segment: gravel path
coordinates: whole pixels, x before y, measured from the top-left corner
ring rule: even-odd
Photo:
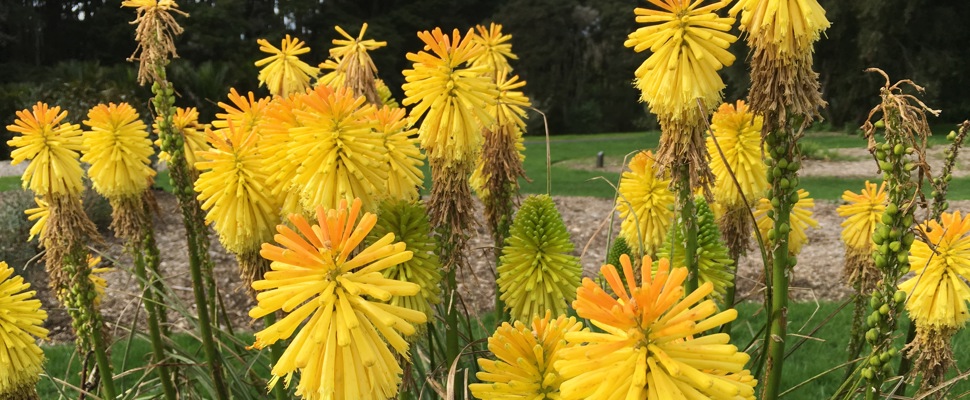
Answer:
[[[13,176],[17,176],[22,175],[28,164],[26,161],[15,166],[9,164],[12,162],[9,160],[2,160],[0,163],[0,177]]]

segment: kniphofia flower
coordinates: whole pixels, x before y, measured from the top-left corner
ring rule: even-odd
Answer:
[[[953,213],[943,213],[939,222],[932,220],[920,225],[919,229],[925,234],[925,240],[918,237],[913,243],[909,254],[910,268],[916,275],[900,284],[899,288],[907,292],[910,297],[906,304],[906,309],[917,324],[942,328],[958,328],[964,326],[970,315],[967,304],[970,299],[970,286],[966,283],[970,276],[970,215],[964,216],[958,211]]]
[[[635,84],[641,91],[641,98],[648,103],[652,113],[674,119],[695,119],[700,116],[696,100],[700,100],[706,111],[715,107],[721,102],[721,91],[725,86],[717,72],[723,67],[733,64],[735,58],[727,49],[737,38],[729,33],[735,18],[718,17],[717,11],[726,6],[731,0],[721,0],[701,7],[702,0],[648,0],[659,9],[635,8],[637,23],[652,24],[641,28],[630,34],[624,45],[640,52],[648,49],[653,53],[635,72]]]
[[[353,37],[339,26],[334,27],[343,39],[333,39],[334,47],[330,49],[330,55],[336,62],[335,72],[341,75],[339,80],[327,79],[341,86],[346,86],[357,96],[364,96],[371,104],[378,105],[382,102],[377,90],[376,77],[377,69],[368,52],[386,46],[387,42],[364,38],[368,25],[364,22],[357,37]]]
[[[22,187],[31,189],[34,193],[45,195],[50,194],[79,195],[83,189],[83,172],[79,160],[79,152],[84,149],[80,128],[78,124],[61,123],[67,115],[67,111],[61,111],[60,106],[51,108],[45,103],[38,102],[30,109],[16,112],[17,118],[13,125],[8,125],[7,130],[20,134],[6,142],[13,149],[10,154],[12,159],[11,166],[26,161],[30,161],[22,176]]]
[[[472,66],[485,66],[492,76],[506,75],[511,69],[508,60],[510,59],[517,60],[518,58],[512,51],[511,41],[512,35],[502,33],[502,25],[492,22],[487,28],[482,25],[477,25],[472,35],[472,40],[485,49],[479,55],[471,60]]]
[[[407,122],[405,118],[405,110],[400,108],[380,107],[367,117],[374,120],[376,130],[381,133],[384,139],[384,146],[387,150],[388,175],[386,185],[389,198],[411,200],[418,197],[418,188],[423,184],[424,176],[420,168],[424,163],[424,157],[418,146],[418,139],[413,137],[417,129],[407,129]]]
[[[110,199],[139,196],[147,189],[156,173],[150,166],[150,158],[154,152],[151,141],[148,137],[147,127],[133,107],[126,103],[115,103],[97,105],[88,112],[88,119],[82,122],[92,130],[83,133],[83,144],[86,150],[80,160],[90,164],[89,174],[95,190],[103,196]]]
[[[566,314],[569,301],[575,299],[575,290],[579,286],[582,272],[578,257],[572,255],[574,248],[565,225],[551,197],[547,195],[533,195],[526,199],[516,214],[503,248],[496,281],[502,300],[510,310],[511,318],[525,322],[533,317],[545,315],[548,310],[555,315]]]
[[[697,229],[697,260],[698,280],[701,284],[709,282],[713,284],[713,290],[712,295],[717,299],[721,299],[726,293],[728,288],[734,285],[735,271],[734,260],[729,256],[727,248],[721,239],[721,233],[718,229],[714,214],[704,197],[699,197],[694,200]],[[686,266],[686,245],[685,240],[686,230],[681,221],[677,221],[672,228],[662,249],[658,251],[657,257],[669,259],[673,267]]]
[[[812,46],[820,37],[821,33],[831,25],[825,16],[825,11],[816,0],[740,0],[729,10],[732,17],[741,12],[739,28],[748,34],[748,40],[752,47],[771,48],[775,50],[775,57],[790,62],[803,54],[812,52]]]
[[[555,400],[560,398],[559,388],[563,380],[553,365],[562,358],[559,355],[562,349],[573,347],[575,343],[570,343],[565,340],[566,333],[580,331],[584,326],[573,317],[559,316],[554,320],[549,312],[543,317],[536,316],[529,324],[522,321],[515,321],[512,325],[505,321],[488,339],[488,347],[496,359],[478,358],[478,364],[482,371],[477,373],[477,377],[482,383],[469,384],[473,397],[484,400],[528,399],[537,400]]]
[[[431,31],[418,32],[418,37],[425,43],[427,51],[407,54],[407,59],[413,62],[413,68],[404,71],[406,82],[403,86],[406,97],[402,103],[406,106],[415,105],[410,111],[409,118],[413,123],[423,116],[419,131],[422,147],[426,149],[430,158],[442,158],[451,162],[473,162],[481,147],[483,139],[479,125],[488,126],[493,120],[486,110],[496,96],[494,83],[484,75],[487,71],[485,66],[465,68],[464,64],[480,55],[484,48],[474,45],[472,31],[462,37],[457,29],[449,36],[443,33],[439,27]]]
[[[663,244],[674,214],[672,207],[675,201],[675,196],[669,189],[670,179],[658,178],[652,152],[644,151],[637,154],[629,163],[630,171],[622,173],[616,207],[622,219],[621,233],[634,254],[653,254]]]
[[[791,254],[798,254],[803,246],[808,242],[807,232],[808,228],[819,228],[818,220],[813,219],[814,199],[810,198],[809,193],[803,189],[798,189],[799,200],[794,204],[790,215],[789,250]],[[756,206],[754,213],[757,226],[762,236],[770,240],[768,233],[774,226],[774,222],[768,215],[768,211],[772,209],[771,203],[765,198],[761,198]]]
[[[321,206],[316,209],[317,223],[312,226],[300,214],[289,217],[296,230],[280,224],[275,239],[281,246],[264,244],[260,254],[273,263],[263,279],[252,283],[252,288],[261,292],[257,296],[258,305],[249,312],[251,318],[260,318],[281,310],[288,315],[256,335],[255,348],[261,348],[294,336],[273,369],[272,387],[283,376],[288,384],[295,370],[301,372],[296,394],[307,399],[386,399],[396,395],[402,369],[394,353],[407,358],[408,343],[403,336],[415,333],[414,323],[426,323],[425,313],[385,303],[394,296],[408,296],[418,294],[420,285],[385,278],[381,271],[411,259],[412,255],[401,242],[394,243],[394,234],[389,234],[358,252],[354,251],[376,223],[377,216],[366,212],[358,221],[362,205],[358,198],[349,206],[345,200],[335,209],[326,210]]]
[[[301,188],[301,203],[308,212],[318,205],[334,207],[342,200],[360,198],[366,210],[376,210],[380,200],[385,197],[388,177],[388,156],[383,134],[375,130],[375,122],[366,117],[373,114],[373,106],[364,104],[364,97],[356,97],[346,88],[332,89],[326,86],[318,86],[302,99],[303,108],[293,111],[300,125],[289,130],[290,138],[289,157],[301,163],[293,182]]]
[[[874,244],[872,238],[877,226],[881,221],[888,201],[885,182],[879,185],[866,181],[864,189],[857,194],[848,190],[843,193],[842,198],[847,203],[838,207],[836,212],[845,219],[841,224],[843,228],[841,238],[847,247],[869,253],[873,251]]]
[[[367,237],[365,243],[374,243],[390,233],[397,239],[406,244],[406,249],[413,254],[412,259],[385,269],[382,274],[389,279],[418,284],[422,288],[416,296],[393,296],[388,304],[423,312],[430,321],[434,314],[433,305],[440,303],[441,261],[436,253],[437,245],[436,240],[432,235],[426,209],[420,202],[405,200],[388,200],[381,205],[378,221]]]
[[[230,119],[234,124],[236,129],[248,133],[256,130],[269,102],[269,98],[261,98],[257,100],[252,92],[249,92],[247,96],[242,96],[233,88],[231,88],[228,97],[232,104],[221,102],[217,103],[226,113],[216,113],[217,119],[212,122],[213,127],[220,129],[227,129]]]
[[[44,354],[36,342],[37,339],[46,339],[49,331],[42,326],[48,315],[41,307],[41,302],[35,298],[36,291],[29,291],[30,285],[20,276],[14,274],[14,270],[4,262],[0,260],[0,398],[13,399],[36,398],[35,386],[39,379],[39,375],[43,372]]]
[[[585,331],[566,333],[566,340],[579,346],[561,350],[555,366],[565,380],[560,387],[563,399],[672,399],[676,398],[753,399],[756,381],[744,367],[750,356],[731,345],[729,334],[720,333],[703,336],[703,332],[712,330],[737,318],[735,308],[720,312],[712,300],[701,301],[713,291],[712,283],[705,283],[692,293],[685,293],[682,285],[688,274],[686,268],[670,268],[666,259],[661,259],[655,269],[650,257],[644,257],[641,267],[641,285],[637,282],[629,256],[621,255],[622,272],[627,283],[625,287],[614,265],[604,265],[600,271],[612,291],[605,290],[589,278],[585,278],[573,306],[580,318],[588,319],[604,333]]]
[[[273,96],[287,96],[294,93],[301,93],[310,87],[310,80],[319,74],[319,69],[311,66],[299,59],[299,55],[308,53],[311,49],[305,46],[304,42],[287,34],[281,42],[281,46],[277,48],[264,39],[257,39],[261,51],[271,55],[255,62],[255,67],[263,67],[260,71],[258,77],[261,86],[265,85]]]
[[[197,169],[202,172],[195,183],[195,189],[201,202],[201,208],[206,212],[205,223],[214,225],[220,240],[227,250],[239,254],[254,250],[271,238],[274,224],[278,221],[278,207],[267,186],[268,175],[263,156],[256,145],[257,135],[253,131],[247,132],[237,127],[229,120],[227,129],[205,130],[212,149],[198,153]]]
[[[763,124],[763,118],[752,113],[743,100],[738,100],[736,106],[729,103],[723,103],[712,116],[710,136],[706,140],[707,151],[710,158],[710,168],[716,179],[716,186],[713,192],[715,201],[727,209],[746,208],[754,204],[769,186],[767,179],[767,169],[763,160],[761,131]],[[741,188],[740,192],[734,181],[735,177]],[[734,178],[729,171],[733,171]],[[724,159],[720,156],[723,152]]]

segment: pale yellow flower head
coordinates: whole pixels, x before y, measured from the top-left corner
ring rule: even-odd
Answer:
[[[195,190],[206,214],[205,220],[207,224],[213,224],[221,242],[226,249],[237,254],[253,251],[272,237],[273,227],[278,221],[278,206],[267,185],[268,175],[264,159],[256,144],[256,134],[235,127],[234,123],[230,120],[226,129],[206,130],[206,134],[212,149],[197,153],[199,160],[195,166],[201,173],[195,183]]]
[[[508,61],[510,59],[517,60],[518,58],[512,51],[511,41],[512,35],[502,33],[502,25],[493,22],[487,27],[480,25],[476,26],[472,38],[477,44],[484,48],[480,55],[471,60],[472,66],[486,66],[490,76],[497,76],[504,75],[512,69]]]
[[[970,286],[966,283],[970,276],[970,216],[964,216],[958,211],[953,213],[942,213],[939,222],[932,220],[920,225],[919,229],[925,234],[925,240],[918,235],[910,250],[910,271],[916,274],[898,286],[910,296],[905,307],[915,323],[925,328],[935,328],[943,330],[963,327],[970,316],[967,305],[970,300]]]
[[[636,29],[623,44],[627,47],[633,47],[637,53],[650,49],[652,54],[635,72],[635,84],[641,91],[641,98],[648,103],[651,112],[675,120],[685,118],[692,120],[702,116],[696,101],[701,101],[705,113],[721,103],[721,91],[725,86],[717,71],[734,63],[735,58],[727,49],[737,38],[729,33],[735,18],[718,17],[717,11],[726,6],[731,0],[722,0],[701,7],[702,0],[648,0],[659,9],[635,8],[637,22],[650,25]]]
[[[150,158],[154,152],[151,141],[148,137],[147,127],[133,107],[126,103],[115,103],[97,105],[88,112],[88,119],[82,122],[92,130],[83,133],[84,154],[80,160],[90,164],[89,174],[95,190],[104,197],[111,199],[138,196],[148,189],[156,173],[150,166]]]
[[[482,370],[475,375],[482,383],[469,384],[469,388],[475,398],[486,400],[501,400],[510,399],[509,394],[514,393],[517,398],[540,400],[551,400],[558,399],[560,394],[559,390],[563,380],[559,373],[554,369],[554,364],[560,360],[561,350],[577,346],[565,340],[566,333],[582,331],[583,325],[574,318],[563,315],[553,318],[550,312],[543,317],[537,316],[528,324],[522,321],[515,321],[512,325],[505,321],[488,339],[488,347],[495,359],[479,358],[478,364]]]
[[[310,87],[310,81],[319,74],[319,68],[314,68],[299,59],[299,55],[310,52],[310,48],[305,46],[304,42],[287,34],[278,48],[272,45],[266,39],[258,39],[257,42],[260,46],[260,51],[271,55],[255,62],[255,67],[263,67],[260,71],[258,77],[261,86],[265,85],[273,96],[287,96],[294,93],[301,93]]]
[[[228,128],[230,119],[234,124],[236,129],[240,130],[244,133],[254,132],[259,135],[257,128],[269,102],[270,98],[264,98],[256,99],[254,94],[250,92],[245,96],[240,95],[234,88],[231,88],[228,97],[232,104],[221,102],[217,103],[225,112],[216,114],[217,119],[212,122],[213,127],[220,129],[224,129]]]
[[[622,174],[619,187],[620,196],[617,200],[616,208],[623,220],[621,226],[621,234],[635,255],[641,253],[649,255],[655,254],[663,243],[674,216],[673,206],[675,201],[675,196],[669,189],[671,179],[658,177],[658,171],[652,152],[644,151],[637,154],[629,163],[630,170]]]
[[[44,353],[36,343],[36,339],[46,339],[49,331],[42,326],[48,315],[41,307],[41,303],[35,296],[37,291],[29,291],[30,285],[20,276],[14,275],[14,271],[6,262],[0,261],[0,340],[0,393],[0,398],[23,398],[25,391],[32,391],[43,370],[42,366],[45,360]]]
[[[707,151],[710,158],[710,168],[716,179],[716,184],[713,192],[715,200],[718,204],[729,209],[746,208],[754,204],[769,186],[767,179],[767,168],[763,160],[761,133],[763,124],[762,117],[753,114],[743,100],[738,100],[736,106],[728,103],[722,104],[712,116],[711,131],[706,140]],[[741,187],[740,192],[734,180],[736,178]],[[732,178],[729,168],[735,174]]]
[[[740,12],[740,29],[748,35],[748,42],[753,47],[775,50],[774,58],[788,62],[801,59],[805,54],[812,54],[814,41],[819,40],[822,32],[831,26],[825,15],[825,11],[816,0],[739,0],[730,10],[730,16],[735,16]]]
[[[300,163],[293,182],[299,188],[301,204],[306,211],[311,212],[318,206],[335,207],[343,200],[361,199],[366,210],[376,210],[380,201],[387,196],[388,168],[388,151],[384,144],[384,134],[375,130],[375,122],[367,117],[373,114],[373,106],[364,105],[364,97],[356,97],[346,88],[333,89],[327,86],[319,86],[302,98],[303,109],[293,111],[300,126],[289,129],[290,140],[288,154],[292,162]]]
[[[296,394],[306,399],[388,399],[396,395],[403,371],[398,358],[408,359],[408,343],[403,335],[415,334],[414,323],[426,323],[425,313],[385,303],[394,296],[413,296],[422,289],[417,284],[384,278],[382,270],[412,259],[412,253],[400,242],[394,243],[394,234],[389,234],[357,252],[358,246],[376,223],[376,216],[367,212],[359,219],[362,203],[357,199],[349,206],[345,200],[335,209],[316,208],[317,221],[313,226],[300,215],[291,215],[290,220],[295,229],[279,224],[275,238],[281,247],[265,243],[259,255],[272,261],[271,270],[260,280],[253,282],[259,304],[248,313],[254,319],[279,311],[288,314],[276,323],[257,333],[253,347],[260,349],[287,338],[292,338],[279,360],[272,368],[271,387],[283,376],[288,385],[295,371],[301,372]]]
[[[471,30],[463,37],[457,29],[449,36],[443,33],[439,27],[432,31],[419,32],[418,36],[425,44],[425,51],[407,54],[407,59],[413,62],[413,68],[404,71],[406,82],[403,86],[406,97],[402,103],[406,106],[414,105],[409,114],[410,121],[415,122],[423,116],[419,130],[422,147],[427,150],[429,158],[446,160],[445,164],[474,162],[481,149],[483,141],[481,126],[489,126],[493,120],[486,108],[493,103],[497,95],[495,85],[486,75],[486,66],[468,67],[464,65],[485,51],[483,47],[475,45]]]
[[[802,248],[808,241],[807,233],[808,228],[819,228],[818,221],[813,218],[814,200],[809,197],[809,193],[803,189],[798,190],[799,199],[793,206],[790,216],[790,229],[788,241],[790,253],[796,255],[800,252]],[[761,198],[756,206],[754,213],[757,226],[763,238],[770,239],[768,235],[769,230],[774,229],[774,221],[768,217],[768,211],[773,209],[771,203],[765,198]]]
[[[750,357],[731,343],[727,333],[705,334],[737,318],[737,310],[720,311],[712,299],[703,300],[712,292],[712,283],[705,283],[692,293],[685,293],[683,286],[688,274],[686,268],[671,268],[666,259],[660,259],[655,273],[652,260],[645,256],[641,264],[641,282],[637,281],[629,256],[623,253],[620,257],[625,284],[613,264],[601,267],[602,276],[611,290],[606,290],[589,278],[584,278],[573,307],[580,318],[586,319],[604,332],[576,331],[565,334],[566,342],[578,345],[560,350],[555,367],[564,380],[560,388],[562,400],[654,399],[755,399],[754,388],[757,382],[745,367]]]
[[[425,156],[418,147],[418,140],[414,135],[417,129],[407,129],[407,122],[405,118],[405,110],[401,108],[382,107],[367,117],[375,120],[376,130],[382,134],[387,152],[388,171],[387,188],[389,198],[411,200],[418,198],[418,189],[423,185],[424,175],[420,168],[424,163]]]
[[[52,194],[79,195],[83,189],[83,172],[79,159],[79,154],[84,148],[82,141],[82,132],[78,124],[61,123],[67,115],[67,111],[61,112],[60,107],[49,108],[47,104],[39,102],[29,110],[18,111],[14,125],[8,125],[6,130],[20,134],[6,142],[11,148],[12,165],[16,165],[24,161],[31,161],[22,176],[22,187],[31,190],[35,193],[45,195]]]
[[[842,198],[847,203],[838,207],[837,212],[841,217],[846,218],[841,224],[843,228],[841,238],[847,247],[871,253],[874,247],[872,237],[876,227],[880,222],[888,201],[885,181],[880,185],[866,181],[864,189],[858,194],[847,190],[843,193]]]

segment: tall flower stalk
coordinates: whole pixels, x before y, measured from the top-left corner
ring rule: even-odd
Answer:
[[[45,258],[52,288],[67,309],[74,327],[76,348],[83,356],[85,369],[93,356],[101,384],[101,391],[105,398],[114,398],[116,394],[102,315],[94,300],[98,296],[95,286],[90,278],[92,271],[87,261],[88,253],[87,244],[101,242],[96,228],[83,210],[80,195],[83,188],[83,174],[78,153],[84,149],[79,125],[61,122],[68,116],[57,107],[50,108],[47,104],[38,103],[31,109],[17,112],[18,119],[7,130],[20,134],[6,143],[14,149],[11,153],[13,164],[31,161],[23,175],[23,186],[42,196],[49,206],[48,215],[40,234],[42,244],[46,250]]]
[[[189,265],[200,328],[201,339],[217,399],[224,400],[229,399],[228,386],[223,376],[221,356],[215,344],[212,328],[212,316],[207,293],[215,289],[208,282],[212,282],[212,262],[208,254],[209,242],[203,214],[193,188],[195,172],[187,163],[185,151],[185,138],[175,126],[174,119],[176,113],[174,88],[167,79],[166,68],[170,58],[176,56],[173,36],[183,33],[173,14],[188,15],[178,9],[178,5],[173,0],[125,0],[121,6],[136,8],[136,38],[138,46],[132,58],[139,61],[139,83],[143,84],[151,82],[153,95],[152,104],[158,117],[156,121],[162,150],[170,156],[168,163],[174,193],[178,200],[185,227],[189,256]]]
[[[821,6],[814,0],[795,1],[783,0],[741,0],[731,8],[730,15],[740,14],[740,30],[746,34],[751,54],[751,89],[748,97],[752,110],[764,118],[763,136],[771,158],[767,177],[771,186],[769,200],[772,207],[773,228],[769,232],[774,233],[775,239],[771,241],[771,268],[767,278],[766,304],[770,310],[769,327],[766,333],[767,351],[765,382],[762,398],[773,399],[780,393],[783,360],[787,338],[787,318],[789,274],[796,262],[789,249],[789,234],[792,230],[790,218],[794,204],[799,200],[797,171],[800,165],[800,151],[797,143],[803,130],[817,117],[819,108],[825,104],[820,95],[818,77],[812,69],[814,43],[830,25]]]
[[[441,261],[445,270],[444,293],[443,299],[446,305],[446,361],[448,366],[459,356],[458,329],[458,301],[456,272],[464,263],[463,257],[469,231],[475,224],[470,186],[468,180],[482,146],[481,126],[491,124],[492,118],[486,111],[497,95],[494,83],[486,77],[484,66],[470,67],[466,65],[484,50],[473,42],[471,31],[463,35],[457,30],[448,35],[438,29],[420,32],[418,36],[426,45],[426,51],[406,54],[408,59],[413,62],[413,68],[404,71],[406,82],[403,86],[405,93],[404,105],[415,105],[408,115],[413,122],[423,117],[419,130],[421,145],[427,153],[432,171],[432,185],[428,208],[430,221],[439,237]]]
[[[84,132],[84,156],[80,159],[91,164],[89,173],[95,190],[110,201],[112,208],[112,226],[117,236],[125,240],[127,250],[133,255],[135,272],[142,290],[155,366],[165,397],[171,400],[176,399],[176,389],[167,365],[166,346],[164,340],[163,315],[159,251],[155,240],[151,210],[155,205],[150,186],[156,173],[149,165],[149,158],[153,153],[152,143],[148,138],[147,126],[140,120],[136,111],[127,103],[115,104],[99,104],[88,112],[88,119],[82,122],[92,130]]]
[[[687,257],[685,265],[690,273],[686,282],[688,293],[698,288],[697,234],[698,230],[693,200],[695,189],[702,189],[709,194],[709,185],[713,180],[704,141],[705,127],[710,111],[720,103],[724,84],[716,71],[733,63],[735,57],[726,49],[738,38],[728,33],[735,19],[718,16],[717,11],[728,5],[731,1],[723,0],[704,5],[702,0],[650,0],[657,8],[635,8],[638,23],[650,24],[631,33],[624,44],[638,52],[649,50],[653,53],[635,72],[635,84],[641,92],[641,99],[648,103],[650,111],[657,115],[662,132],[656,159],[661,168],[671,174],[673,191],[677,193],[678,217],[684,228],[684,240]]]
[[[870,69],[886,78],[886,85],[880,90],[883,101],[870,112],[869,119],[863,127],[869,142],[869,148],[877,160],[889,193],[889,202],[873,235],[875,250],[873,257],[876,267],[882,276],[881,283],[873,290],[870,303],[874,311],[867,323],[866,339],[872,350],[866,366],[860,371],[866,382],[865,395],[867,400],[881,397],[882,385],[893,371],[890,360],[898,353],[892,340],[906,296],[897,293],[896,283],[910,270],[910,249],[915,240],[914,216],[923,182],[921,177],[929,173],[925,158],[926,139],[931,134],[925,113],[938,114],[927,107],[916,96],[902,93],[902,85],[910,85],[919,91],[923,88],[905,80],[892,85],[887,75],[880,70]],[[871,120],[881,117],[884,128],[882,144],[877,142],[877,126]]]

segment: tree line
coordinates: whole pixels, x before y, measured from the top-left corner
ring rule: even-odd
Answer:
[[[637,28],[632,8],[648,4],[642,1],[619,0],[183,0],[178,3],[192,17],[179,19],[186,32],[176,42],[180,57],[172,66],[173,81],[178,85],[181,104],[201,106],[203,118],[211,118],[230,87],[258,92],[254,61],[262,57],[255,40],[262,37],[277,43],[287,32],[307,42],[312,51],[306,59],[310,63],[323,62],[338,24],[354,35],[364,21],[369,24],[368,37],[388,42],[387,47],[371,52],[381,76],[400,99],[407,53],[422,48],[415,32],[436,27],[466,29],[481,23],[498,22],[512,35],[513,51],[521,57],[512,67],[528,83],[525,89],[536,107],[546,113],[552,133],[592,133],[650,129],[656,125],[632,86],[633,71],[646,56],[623,47],[626,35]],[[963,65],[970,56],[970,31],[958,28],[970,18],[970,5],[960,0],[820,0],[833,24],[816,48],[816,66],[828,106],[823,115],[831,129],[855,129],[876,102],[881,78],[862,72],[867,66],[881,67],[895,79],[910,78],[927,89],[927,104],[944,110],[940,122],[956,122],[970,117],[970,76]],[[148,91],[135,85],[132,66],[125,60],[135,48],[130,10],[120,8],[120,0],[4,0],[0,7],[0,115],[5,125],[13,122],[14,112],[42,99],[70,109],[72,119],[81,121],[88,106],[104,101],[128,101],[147,112]],[[739,60],[721,73],[727,84],[725,100],[742,99],[747,90],[746,47],[741,40],[731,48]],[[530,128],[533,133],[541,132],[541,118],[535,117]],[[0,157],[7,152],[0,144]]]

